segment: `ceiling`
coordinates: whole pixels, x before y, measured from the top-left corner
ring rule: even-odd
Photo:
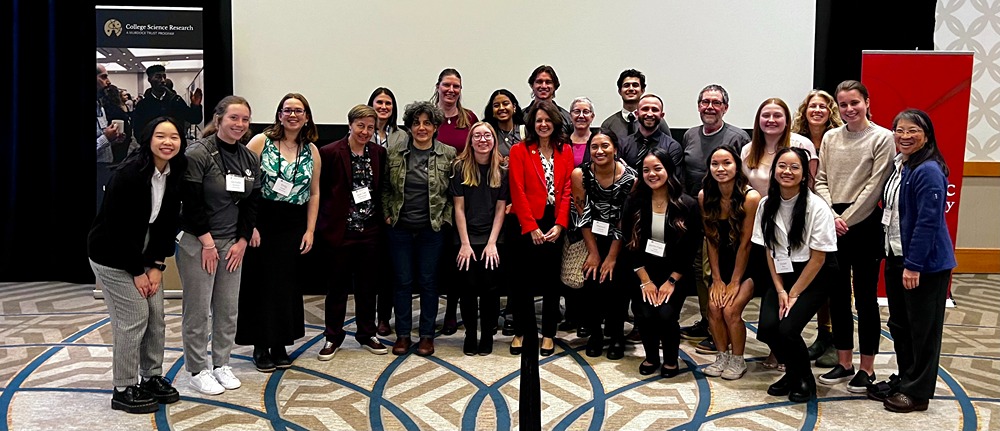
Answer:
[[[200,71],[203,67],[203,50],[179,49],[135,48],[96,48],[97,62],[103,64],[109,72],[126,72],[141,73],[145,71],[147,67],[158,64],[163,64],[168,72]]]

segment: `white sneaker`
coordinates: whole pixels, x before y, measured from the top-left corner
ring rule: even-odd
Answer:
[[[740,356],[730,355],[727,367],[724,370],[721,374],[721,377],[726,380],[733,380],[740,379],[746,373],[747,369],[746,363],[744,358],[741,354]]]
[[[203,394],[210,395],[218,395],[224,393],[225,389],[216,379],[211,371],[207,370],[203,370],[193,377],[190,382],[190,386],[195,390]]]
[[[719,377],[728,366],[730,358],[730,353],[728,351],[717,354],[716,361],[703,369],[702,373],[710,377]]]
[[[212,374],[217,382],[226,389],[231,390],[239,388],[241,385],[241,381],[235,377],[231,370],[231,366],[223,366],[213,370]]]

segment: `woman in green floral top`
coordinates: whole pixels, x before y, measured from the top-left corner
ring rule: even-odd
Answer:
[[[253,137],[246,146],[261,159],[262,192],[255,229],[246,256],[246,263],[241,284],[236,344],[254,346],[253,361],[260,372],[268,372],[291,367],[291,360],[284,348],[304,336],[303,298],[296,282],[299,273],[300,257],[312,249],[319,204],[319,187],[320,159],[315,145],[318,135],[307,100],[301,94],[289,93],[282,98],[275,113],[275,121],[264,132]]]

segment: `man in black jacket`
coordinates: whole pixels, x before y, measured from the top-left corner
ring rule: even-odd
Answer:
[[[191,97],[191,107],[178,94],[166,86],[167,76],[163,65],[154,65],[145,69],[150,88],[145,91],[144,96],[136,105],[132,117],[133,129],[141,131],[149,121],[160,116],[171,117],[180,124],[188,123],[195,124],[201,123],[203,117],[201,104],[203,96],[201,89],[196,89]]]

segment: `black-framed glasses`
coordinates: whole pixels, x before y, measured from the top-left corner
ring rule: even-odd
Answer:
[[[720,108],[726,104],[721,100],[720,100],[701,99],[699,102],[700,106],[705,107],[711,106],[716,108]]]
[[[290,116],[293,114],[297,116],[301,116],[304,115],[305,111],[304,109],[299,109],[285,108],[278,111],[282,114],[286,116]]]

